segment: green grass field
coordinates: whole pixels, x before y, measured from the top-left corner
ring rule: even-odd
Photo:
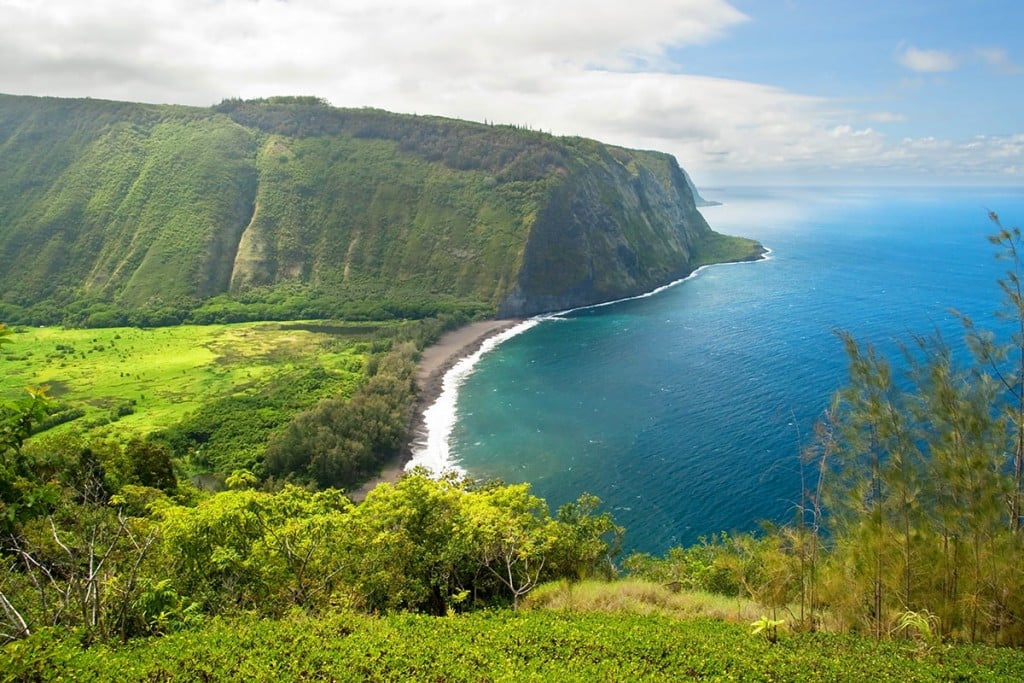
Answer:
[[[173,425],[212,400],[245,393],[255,393],[300,366],[318,366],[337,379],[338,386],[350,385],[362,374],[368,345],[378,328],[364,325],[322,324],[243,323],[230,325],[186,326],[149,329],[129,328],[89,329],[21,328],[0,356],[4,371],[0,379],[0,397],[17,397],[24,386],[49,386],[49,395],[63,407],[81,408],[86,415],[54,429],[68,429],[72,424],[93,431],[105,428],[97,424],[123,413],[117,420],[117,435],[146,434]]]

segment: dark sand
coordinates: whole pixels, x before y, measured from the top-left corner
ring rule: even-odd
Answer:
[[[444,376],[458,361],[476,352],[486,340],[518,324],[520,320],[492,320],[472,323],[446,333],[435,344],[423,350],[418,366],[416,380],[419,393],[410,431],[410,442],[396,460],[386,465],[379,475],[348,494],[353,501],[360,502],[380,482],[394,483],[402,476],[406,464],[411,458],[411,439],[419,434],[423,427],[423,412],[436,401],[442,390]]]

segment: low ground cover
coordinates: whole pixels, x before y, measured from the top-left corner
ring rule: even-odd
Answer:
[[[53,633],[10,644],[0,654],[4,680],[179,681],[323,680],[342,681],[393,681],[432,680],[459,681],[731,680],[766,681],[880,681],[1019,680],[1024,673],[1024,652],[968,645],[923,649],[914,642],[888,641],[838,634],[806,634],[783,637],[775,644],[751,632],[751,628],[710,619],[685,620],[632,614],[533,612],[498,610],[453,617],[433,617],[409,614],[375,617],[338,612],[317,620],[299,615],[281,620],[214,620],[202,629],[120,645],[83,646],[78,640]]]
[[[367,355],[379,329],[377,325],[331,324],[242,323],[223,325],[100,329],[22,328],[3,352],[4,373],[0,378],[0,396],[16,397],[25,386],[46,386],[55,403],[43,427],[50,435],[72,430],[92,435],[146,436],[196,416],[224,410],[227,403],[254,399],[262,411],[263,424],[283,426],[294,413],[328,396],[347,397],[363,377]],[[266,444],[266,433],[253,438]],[[303,389],[297,395],[289,389],[299,386]]]

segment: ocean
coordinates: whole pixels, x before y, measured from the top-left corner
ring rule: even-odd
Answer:
[[[690,544],[716,532],[754,531],[763,523],[792,520],[802,485],[800,454],[832,397],[847,379],[846,359],[836,331],[845,330],[899,362],[899,343],[938,332],[962,352],[962,327],[951,308],[972,316],[980,325],[1000,326],[994,314],[1001,298],[996,281],[1007,269],[985,237],[995,231],[987,212],[997,211],[1006,227],[1024,224],[1024,190],[1009,188],[740,188],[703,191],[724,205],[701,210],[716,231],[755,238],[772,250],[766,261],[708,267],[686,280],[649,296],[535,319],[460,366],[430,424],[434,463],[455,467],[476,477],[528,483],[553,509],[587,492],[597,495],[626,531],[625,550],[660,554],[675,545]]]

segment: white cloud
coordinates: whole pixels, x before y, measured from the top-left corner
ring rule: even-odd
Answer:
[[[975,51],[976,55],[990,66],[1004,73],[1017,75],[1024,73],[1024,67],[1014,63],[1010,58],[1006,50],[1001,48],[980,48]]]
[[[141,3],[118,0],[0,0],[0,92],[210,105],[225,97],[303,94],[322,96],[338,106],[374,106],[386,109],[528,125],[559,134],[583,135],[623,145],[673,152],[696,177],[788,173],[816,178],[822,169],[884,168],[938,171],[949,166],[925,144],[891,141],[879,132],[855,123],[863,118],[829,100],[760,84],[682,74],[669,60],[669,49],[711,42],[747,18],[724,0],[633,0],[628,3],[595,3],[590,0],[521,0],[516,3],[476,0],[159,0]],[[907,48],[902,56],[921,71],[955,64],[948,54]],[[1022,163],[998,156],[1017,148],[991,140],[972,159],[1001,169]],[[867,118],[874,122],[899,122],[900,116],[882,111]]]
[[[948,52],[937,50],[922,50],[909,45],[898,54],[897,59],[902,66],[916,72],[932,73],[952,71],[957,67],[957,59]]]
[[[546,80],[551,70],[601,68],[617,70],[664,68],[664,48],[708,42],[746,18],[724,0],[634,0],[629,3],[594,3],[587,0],[522,0],[516,3],[463,0],[348,0],[339,3],[326,0],[155,0],[143,3],[123,0],[54,0],[38,3],[21,0],[0,0],[0,55],[5,65],[0,83],[4,90],[86,95],[209,104],[226,95],[250,95],[317,90],[344,104],[351,98],[422,91],[439,82],[471,90],[538,92],[549,90]]]

